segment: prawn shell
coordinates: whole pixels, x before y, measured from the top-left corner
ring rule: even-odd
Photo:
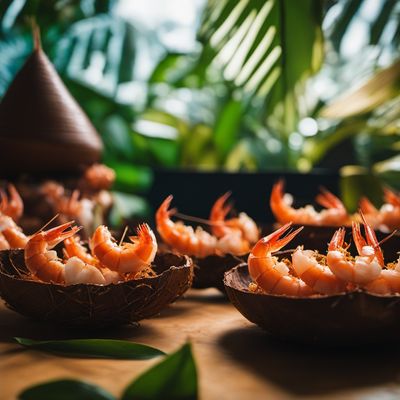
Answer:
[[[303,298],[277,295],[273,295],[249,291],[249,285],[252,281],[249,274],[247,265],[240,265],[225,273],[224,281],[225,289],[229,299],[245,318],[254,323],[276,338],[288,341],[333,346],[354,347],[368,343],[380,343],[390,341],[397,341],[400,334],[400,295],[381,296],[359,291],[328,296],[324,295],[317,295]]]
[[[285,248],[288,249],[294,249],[300,246],[304,246],[305,249],[311,249],[319,251],[322,254],[326,254],[328,244],[332,238],[333,235],[338,228],[336,227],[305,225],[303,229]],[[392,238],[381,245],[386,262],[398,260],[398,249],[400,249],[400,234],[396,233]],[[357,254],[354,242],[351,237],[352,235],[351,227],[346,227],[346,242],[350,242],[350,250],[352,254]],[[265,236],[275,231],[279,225],[273,224],[269,224],[263,226],[262,235]],[[380,241],[388,235],[379,231],[375,231],[378,241]],[[293,224],[292,229],[294,230],[303,225]]]
[[[247,254],[244,256],[236,256],[229,254],[221,256],[219,255],[212,255],[202,258],[193,257],[194,267],[194,277],[192,287],[196,289],[202,289],[214,287],[225,294],[225,290],[223,281],[225,272],[238,265],[244,263],[247,258]]]
[[[24,254],[22,250],[7,250],[0,252],[0,295],[6,303],[9,308],[23,315],[36,319],[69,326],[75,326],[98,327],[131,324],[158,314],[161,310],[181,296],[191,286],[193,275],[193,267],[192,260],[188,257],[169,253],[157,254],[152,267],[157,276],[131,280],[115,284],[104,285],[80,284],[66,286],[61,284],[47,283],[24,278],[28,272],[24,262]]]

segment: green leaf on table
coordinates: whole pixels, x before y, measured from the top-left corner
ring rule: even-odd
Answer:
[[[56,380],[32,386],[22,391],[18,396],[18,400],[99,400],[116,400],[114,396],[95,385],[76,380],[64,379],[66,380]]]
[[[52,340],[40,341],[24,338],[15,337],[15,340],[21,345],[37,350],[60,354],[68,356],[72,356],[96,358],[120,359],[143,360],[161,356],[166,354],[158,349],[145,345],[123,340],[101,339],[83,339],[61,340]]]
[[[197,399],[198,394],[197,373],[194,359],[192,354],[190,342],[186,344],[176,352],[168,356],[159,363],[148,370],[132,382],[126,389],[121,400],[130,400],[134,399],[153,400],[157,399],[182,400]]]

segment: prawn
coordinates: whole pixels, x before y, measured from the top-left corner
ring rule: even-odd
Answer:
[[[304,250],[303,247],[299,246],[292,255],[292,266],[298,277],[311,287],[315,292],[328,295],[345,292],[347,283],[336,276],[325,263],[326,258],[321,256],[318,252],[311,250]]]
[[[169,210],[169,207],[174,196],[170,195],[165,199],[156,212],[156,219],[157,229],[164,242],[174,249],[183,254],[187,254],[199,257],[205,257],[216,253],[218,239],[214,236],[205,231],[199,226],[195,231],[192,227],[184,225],[182,222],[173,222],[170,217],[177,211],[175,209]]]
[[[239,231],[245,240],[252,244],[256,243],[259,238],[259,230],[255,222],[246,213],[242,212],[236,218],[226,219],[227,216],[233,207],[229,204],[225,204],[231,193],[227,192],[216,200],[211,210],[210,216],[211,228],[212,233],[218,238],[220,238],[230,234],[234,231]]]
[[[102,267],[98,259],[90,254],[85,247],[80,241],[78,236],[74,236],[67,238],[64,242],[64,247],[63,251],[66,259],[69,259],[73,257],[77,257],[81,260],[86,264],[92,265],[100,270],[105,280],[105,284],[116,283],[121,280],[121,278],[118,272],[108,269],[110,268]]]
[[[0,233],[0,251],[2,250],[6,250],[10,249],[10,246],[8,242],[2,233]]]
[[[389,264],[389,268],[382,270],[378,278],[375,279],[363,286],[366,291],[370,293],[384,295],[400,293],[400,257],[395,264]]]
[[[369,225],[384,232],[388,232],[400,227],[400,195],[389,188],[385,186],[384,191],[384,203],[378,210],[367,197],[363,197],[360,201],[360,208],[364,215]]]
[[[146,224],[141,224],[137,230],[138,236],[130,236],[129,238],[132,243],[127,243],[117,244],[113,239],[111,234],[106,226],[101,225],[97,228],[89,242],[92,253],[99,261],[101,265],[119,273],[125,273],[129,272],[137,274],[143,270],[150,267],[152,261],[153,261],[157,251],[157,242],[154,234],[150,227]]]
[[[8,186],[9,197],[4,190],[0,190],[1,199],[0,204],[0,212],[10,217],[17,222],[22,215],[24,210],[24,206],[23,201],[20,195],[14,185],[10,183]]]
[[[80,228],[76,226],[72,226],[74,222],[69,222],[46,231],[42,231],[37,233],[30,238],[25,248],[24,256],[26,265],[30,272],[37,278],[45,282],[64,283],[67,285],[81,283],[105,284],[105,280],[100,271],[94,266],[85,263],[77,257],[73,257],[64,262],[58,257],[57,252],[51,249],[61,242],[77,233]]]
[[[345,229],[341,228],[336,231],[328,247],[327,260],[327,264],[330,269],[339,279],[359,285],[364,285],[374,280],[379,276],[384,265],[383,255],[379,247],[373,230],[365,223],[363,224],[367,241],[362,236],[359,222],[352,222],[352,235],[359,255],[352,259],[344,247]]]
[[[291,196],[284,193],[284,184],[283,180],[279,180],[273,187],[271,192],[270,205],[272,211],[278,221],[283,224],[288,222],[292,222],[296,224],[313,225],[323,226],[328,225],[328,226],[349,225],[351,220],[341,200],[326,189],[322,189],[322,192],[316,197],[316,201],[326,209],[319,212],[311,205],[296,209],[292,205],[293,200]]]
[[[29,239],[29,237],[24,234],[22,230],[14,221],[11,217],[1,214],[0,215],[0,232],[5,240],[7,241],[9,248],[14,249],[21,248],[25,248],[26,245]]]
[[[41,231],[31,237],[25,248],[24,256],[26,265],[32,274],[44,281],[51,281],[59,283],[63,282],[64,278],[64,265],[58,257],[56,252],[51,249],[64,240],[77,232],[79,228],[77,227],[71,227],[74,222],[70,222],[45,231]],[[71,229],[67,231],[70,227]]]
[[[86,169],[81,183],[84,187],[86,186],[95,191],[106,190],[110,189],[113,184],[115,180],[116,175],[114,170],[110,168],[103,164],[94,164]]]
[[[293,296],[297,296],[301,297],[311,295],[315,293],[312,288],[299,278],[290,274],[290,270],[286,263],[278,260],[272,253],[278,251],[291,241],[304,227],[301,227],[282,238],[280,237],[290,230],[292,223],[288,223],[271,234],[259,240],[253,248],[248,258],[248,266],[250,275],[255,283],[264,291],[268,293],[273,294]]]

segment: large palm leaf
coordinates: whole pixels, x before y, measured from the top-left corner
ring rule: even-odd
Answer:
[[[216,1],[210,0],[207,6],[198,37],[204,46],[198,63],[213,63],[223,69],[225,79],[243,90],[244,95],[264,100],[267,107],[267,113],[272,112],[277,104],[283,104],[282,119],[286,132],[293,128],[293,115],[297,108],[293,103],[295,89],[302,80],[317,70],[321,65],[323,50],[321,23],[322,6],[319,0],[301,0],[297,1],[287,0],[242,0],[238,2],[234,0]]]

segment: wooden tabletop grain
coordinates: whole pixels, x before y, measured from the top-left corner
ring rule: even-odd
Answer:
[[[138,327],[124,327],[113,330],[87,331],[66,329],[60,326],[54,326],[27,319],[0,305],[0,400],[13,400],[23,388],[51,379],[74,378],[96,384],[118,396],[132,379],[158,361],[154,360],[146,361],[105,360],[67,358],[20,348],[11,338],[17,336],[37,339],[86,338],[111,338],[126,339],[154,346],[168,352],[176,351],[188,338],[192,341],[199,374],[200,398],[205,400],[222,399],[315,399],[384,400],[400,398],[400,351],[394,346],[384,347],[385,332],[382,332],[382,343],[355,350],[316,348],[311,346],[283,343],[272,339],[260,329],[244,319],[238,311],[214,289],[199,291],[191,290],[187,295],[153,319],[142,321]]]

